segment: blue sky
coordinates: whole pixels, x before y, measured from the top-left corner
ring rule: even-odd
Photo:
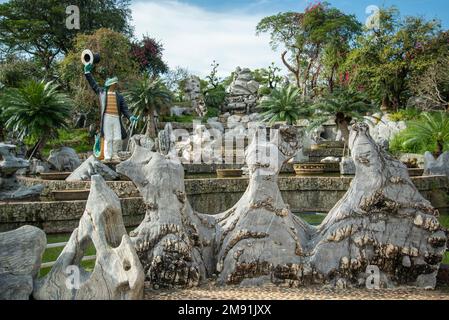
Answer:
[[[429,19],[437,18],[441,20],[445,28],[449,28],[449,4],[447,0],[353,0],[328,0],[332,5],[342,10],[346,13],[355,14],[363,22],[366,18],[365,9],[372,4],[380,7],[384,6],[388,7],[393,5],[397,6],[404,15],[423,15]],[[212,11],[219,12],[244,12],[267,13],[275,13],[283,11],[299,11],[304,9],[311,1],[301,0],[223,0],[219,1],[213,0],[182,0],[178,2],[186,3]],[[135,0],[132,2],[149,2],[144,0]],[[163,2],[166,0],[160,0],[156,2]]]
[[[164,56],[171,67],[179,66],[186,67],[193,73],[204,76],[209,72],[211,63],[214,59],[220,63],[220,74],[225,77],[238,66],[253,68],[267,67],[273,61],[286,72],[280,60],[280,52],[273,52],[269,45],[269,36],[255,36],[255,29],[258,22],[265,16],[287,11],[302,11],[312,1],[300,0],[223,0],[219,1],[211,0],[133,0],[132,8],[136,36],[147,34],[162,41],[165,48]],[[354,14],[361,22],[365,22],[369,15],[366,11],[367,7],[371,5],[387,7],[394,5],[398,7],[402,15],[419,15],[429,19],[441,19],[444,28],[449,29],[449,4],[446,0],[334,0],[328,2],[346,13]]]
[[[280,60],[280,52],[273,52],[269,44],[269,35],[255,36],[256,25],[263,17],[287,11],[302,11],[312,0],[132,0],[131,7],[136,38],[140,38],[146,34],[159,40],[164,44],[164,58],[172,69],[179,65],[198,75],[205,76],[210,72],[210,65],[214,59],[220,64],[219,73],[222,77],[230,74],[237,66],[248,67],[252,69],[266,67],[274,62],[286,72]],[[371,5],[388,7],[394,5],[398,7],[402,15],[416,15],[423,16],[428,19],[439,19],[442,23],[443,28],[449,29],[449,0],[327,0],[334,6],[346,13],[353,14],[363,23],[369,15],[366,11],[367,7]],[[80,13],[82,19],[82,7]]]

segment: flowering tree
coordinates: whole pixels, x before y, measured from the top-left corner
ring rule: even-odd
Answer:
[[[143,40],[133,43],[131,49],[131,55],[137,62],[141,71],[148,73],[149,77],[155,78],[162,74],[168,73],[169,69],[166,63],[162,59],[163,50],[163,45],[159,42],[154,39],[147,36],[144,36]]]

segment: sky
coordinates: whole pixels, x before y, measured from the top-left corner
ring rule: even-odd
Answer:
[[[188,69],[192,73],[203,77],[210,73],[211,63],[215,60],[220,64],[219,73],[220,77],[228,76],[237,66],[246,67],[253,69],[267,67],[274,62],[286,72],[284,67],[280,60],[280,52],[274,52],[269,45],[269,35],[256,36],[256,27],[259,21],[264,17],[287,11],[303,11],[307,5],[316,0],[131,0],[132,19],[131,23],[134,27],[136,38],[140,38],[144,35],[148,35],[162,42],[165,48],[164,59],[172,69],[178,66]],[[360,22],[365,22],[369,15],[367,8],[373,5],[380,7],[397,6],[403,16],[410,15],[416,15],[423,16],[428,19],[439,19],[444,29],[449,29],[449,0],[328,0],[327,1],[347,14],[354,14]],[[7,1],[0,0],[0,4]]]
[[[220,64],[218,73],[222,76],[228,75],[238,66],[254,69],[269,66],[273,61],[284,70],[280,57],[281,52],[274,52],[269,45],[269,35],[256,36],[255,30],[259,21],[266,16],[288,11],[301,11],[314,0],[204,0],[133,0],[131,8],[136,37],[140,38],[146,34],[161,41],[165,47],[164,58],[171,68],[178,66],[186,68],[192,73],[202,76],[207,75],[211,69],[210,65],[215,60]],[[361,22],[365,22],[369,15],[366,11],[371,4],[379,7],[395,5],[400,9],[401,15],[419,15],[431,19],[439,19],[445,29],[449,29],[449,2],[444,0],[327,0],[334,6],[348,14],[354,14]]]

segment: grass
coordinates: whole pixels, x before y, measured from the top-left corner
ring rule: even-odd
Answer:
[[[441,225],[446,228],[449,229],[449,214],[445,215],[441,215],[439,219]],[[442,263],[445,264],[449,264],[449,252],[446,252],[445,257]]]
[[[62,147],[69,147],[74,149],[78,153],[84,153],[92,150],[93,146],[93,142],[92,142],[87,129],[72,129],[66,130],[61,128],[58,132],[58,137],[54,139],[49,140],[44,148],[42,152],[45,157],[47,157],[52,149],[56,149]],[[36,142],[36,138],[28,138],[24,140],[26,144],[29,148],[32,148]]]

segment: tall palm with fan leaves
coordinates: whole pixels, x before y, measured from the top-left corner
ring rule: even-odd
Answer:
[[[151,79],[148,75],[144,75],[142,78],[136,81],[130,86],[129,90],[125,93],[125,97],[128,99],[130,107],[134,113],[139,115],[139,117],[145,117],[147,120],[147,124],[146,135],[150,137],[155,138],[157,134],[156,130],[155,113],[160,111],[164,106],[169,106],[172,100],[172,94],[166,87],[163,82],[158,79]]]
[[[58,133],[58,129],[67,128],[67,121],[71,113],[72,100],[65,94],[58,91],[58,86],[52,82],[38,81],[31,80],[26,82],[19,88],[6,88],[1,95],[0,102],[3,108],[2,115],[6,128],[11,131],[17,134],[19,139],[23,139],[27,137],[35,138],[37,141],[30,154],[41,158],[41,151],[45,146],[49,139],[56,137]]]
[[[447,112],[434,112],[432,113],[423,113],[419,119],[408,123],[407,128],[404,132],[404,137],[405,139],[404,144],[413,144],[426,142],[435,145],[434,156],[439,157],[444,152],[445,148],[449,149],[449,116]]]
[[[277,89],[272,90],[271,94],[262,100],[259,105],[258,108],[262,110],[262,120],[271,124],[278,122],[285,122],[289,125],[293,125],[303,116],[306,109],[305,106],[308,102],[301,98],[301,93],[299,89],[293,86],[289,86]]]

